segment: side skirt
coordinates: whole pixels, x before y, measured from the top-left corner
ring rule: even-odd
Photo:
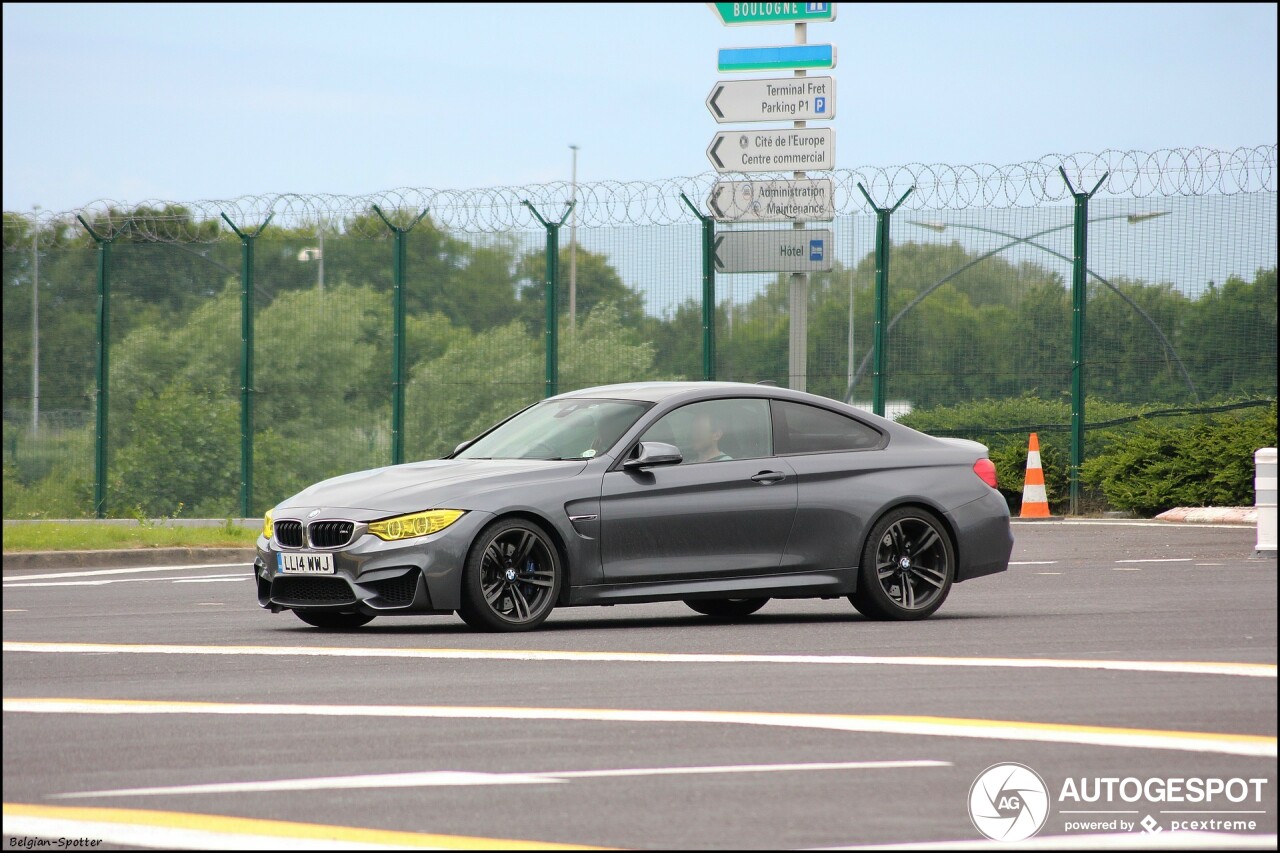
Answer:
[[[691,580],[672,580],[651,582],[607,584],[577,587],[570,590],[568,605],[573,606],[651,602],[690,599],[741,598],[757,597],[778,598],[804,598],[837,597],[852,594],[856,587],[858,569],[843,568],[790,574]]]

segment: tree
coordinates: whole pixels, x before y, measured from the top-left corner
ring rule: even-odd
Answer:
[[[622,327],[638,329],[645,315],[642,293],[626,285],[603,253],[590,252],[579,245],[576,252],[576,306],[579,318],[586,317],[597,305],[614,304]],[[516,279],[519,284],[520,317],[530,330],[540,333],[545,327],[545,267],[546,251],[527,252],[520,260],[516,269]],[[570,249],[561,245],[559,254],[558,304],[563,329],[569,307],[569,285]]]

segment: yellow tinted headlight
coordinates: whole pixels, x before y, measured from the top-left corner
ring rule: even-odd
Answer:
[[[262,535],[269,540],[273,535],[273,512],[269,509],[265,515]]]
[[[427,535],[443,530],[463,515],[465,511],[440,509],[409,514],[374,522],[369,524],[369,532],[386,541],[392,541]]]

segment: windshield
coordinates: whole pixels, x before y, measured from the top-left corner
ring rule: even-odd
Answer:
[[[609,449],[637,420],[650,404],[640,402],[609,400],[571,399],[540,403],[524,411],[481,438],[454,457],[462,459],[503,458],[536,459],[589,459]]]

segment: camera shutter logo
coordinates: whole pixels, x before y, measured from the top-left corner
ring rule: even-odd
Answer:
[[[1017,763],[1001,763],[989,767],[976,778],[969,792],[969,812],[975,828],[986,837],[997,841],[1018,842],[1036,835],[1046,823],[1049,811],[1049,795],[1045,782],[1033,769]]]

